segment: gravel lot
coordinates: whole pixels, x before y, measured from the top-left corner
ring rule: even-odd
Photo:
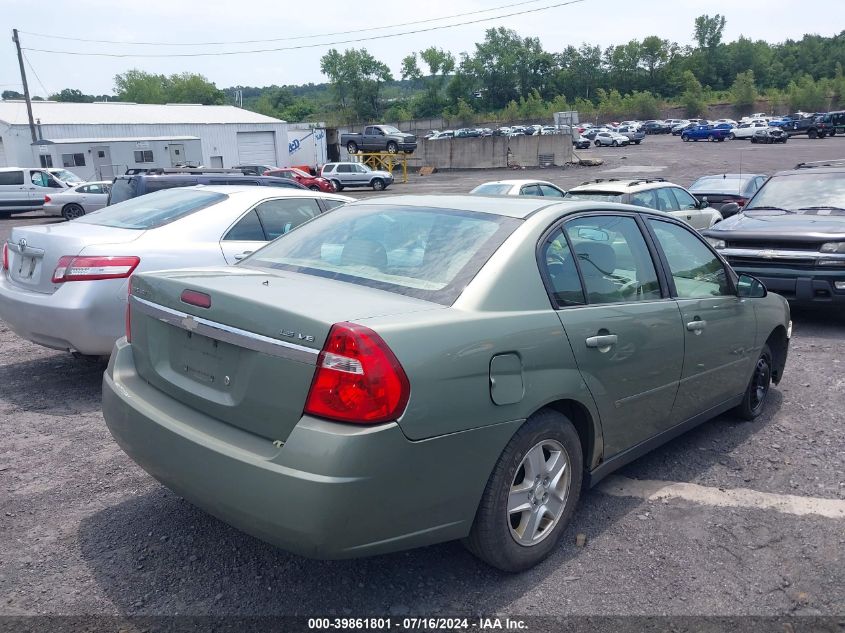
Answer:
[[[99,407],[102,367],[21,340],[0,323],[0,615],[51,614],[433,615],[468,614],[810,615],[845,616],[845,520],[743,507],[724,507],[675,499],[652,501],[588,491],[557,553],[537,568],[516,577],[485,568],[455,543],[358,561],[322,562],[297,558],[245,535],[195,509],[148,477],[119,450],[104,426]],[[772,394],[766,414],[749,424],[725,414],[622,469],[618,474],[630,478],[687,482],[720,489],[746,488],[760,492],[845,501],[845,315],[824,311],[795,311],[794,334],[784,380]],[[801,161],[845,156],[845,139],[792,139],[787,145],[757,146],[739,142],[685,144],[676,138],[648,137],[641,146],[585,150],[581,155],[605,159],[603,167],[442,173],[396,185],[383,194],[465,192],[481,182],[503,178],[540,177],[566,187],[597,177],[660,176],[687,187],[698,175],[732,171],[771,173]],[[32,214],[0,221],[0,238],[5,239],[13,226],[47,221]],[[576,547],[576,533],[586,534],[586,546]]]

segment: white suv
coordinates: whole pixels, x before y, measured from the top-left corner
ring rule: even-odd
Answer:
[[[653,179],[598,179],[586,182],[569,190],[565,197],[569,199],[593,200],[622,203],[664,211],[677,218],[685,221],[698,230],[708,229],[723,219],[722,215],[716,210],[708,206],[708,202],[700,202],[684,188],[659,178]]]

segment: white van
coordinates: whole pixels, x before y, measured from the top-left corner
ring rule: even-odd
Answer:
[[[6,167],[8,168],[0,168],[0,217],[7,217],[14,213],[19,213],[38,210],[42,210],[46,197],[52,192],[62,191],[68,188],[66,184],[49,173],[46,169],[34,168]]]

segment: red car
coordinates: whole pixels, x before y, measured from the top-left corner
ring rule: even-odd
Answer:
[[[312,190],[333,193],[336,191],[333,185],[330,181],[318,176],[312,176],[297,168],[292,167],[265,171],[264,175],[291,179],[307,187]]]

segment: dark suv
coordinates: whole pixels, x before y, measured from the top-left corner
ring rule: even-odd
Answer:
[[[702,233],[739,273],[748,273],[762,280],[769,290],[779,293],[792,302],[800,304],[832,304],[845,305],[845,159],[798,164],[795,169],[777,173],[768,180],[749,201],[741,213],[728,218]]]
[[[126,174],[115,178],[112,185],[107,204],[110,205],[159,190],[200,184],[227,185],[252,185],[307,189],[295,181],[285,178],[247,175],[237,170],[209,170],[185,168],[177,169],[128,170]]]

